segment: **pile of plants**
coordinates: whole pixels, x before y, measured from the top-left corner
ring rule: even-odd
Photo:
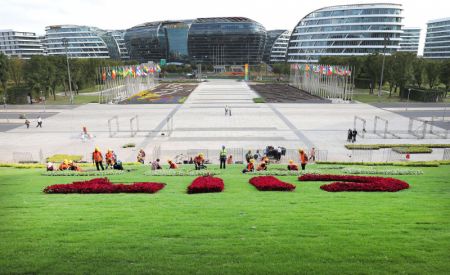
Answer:
[[[104,170],[100,171],[94,170],[82,171],[78,171],[65,170],[61,171],[47,171],[41,175],[48,176],[104,176],[119,175],[125,173],[125,171],[123,170]]]
[[[115,184],[111,183],[108,178],[95,178],[90,180],[84,181],[78,181],[68,184],[57,184],[46,187],[43,192],[50,194],[58,194],[81,193],[85,194],[94,193],[155,193],[164,188],[165,184],[161,183],[149,182],[136,182],[132,184],[121,184],[123,183]]]
[[[416,146],[418,147],[394,147],[393,146],[392,151],[403,154],[408,154],[406,153],[413,154],[419,154],[428,153],[432,153],[432,149],[428,147],[420,147]]]
[[[450,148],[450,144],[346,144],[345,147],[350,150],[352,149],[361,150],[378,150],[384,148],[389,148],[402,147],[400,148],[409,147],[417,147],[438,148]]]
[[[405,189],[409,189],[409,184],[403,181],[394,178],[390,178],[367,176],[343,175],[328,175],[306,174],[299,177],[299,181],[337,181],[330,184],[327,184],[320,186],[321,189],[330,192],[360,191],[365,192],[396,192]]]
[[[277,178],[273,176],[257,176],[257,177],[250,178],[249,183],[256,187],[259,191],[293,191],[296,187],[295,185],[281,181]]]
[[[134,148],[136,146],[135,143],[128,143],[126,144],[125,144],[121,147],[124,148]]]
[[[65,160],[71,160],[75,162],[78,162],[82,160],[82,156],[80,155],[74,155],[60,154],[56,154],[52,156],[51,156],[46,159],[46,162],[53,162],[55,163],[62,162]]]
[[[200,176],[202,177],[198,177],[188,186],[187,191],[188,194],[203,193],[222,192],[224,188],[224,183],[222,179],[216,177],[208,176]]]
[[[152,170],[145,172],[145,175],[150,176],[201,176],[216,175],[220,174],[220,170],[210,169],[206,170],[206,169],[202,170],[198,170],[178,169],[161,169],[159,170]]]
[[[342,172],[346,174],[371,174],[390,175],[419,175],[423,174],[423,171],[418,169],[377,169],[366,167],[350,167],[342,169]]]

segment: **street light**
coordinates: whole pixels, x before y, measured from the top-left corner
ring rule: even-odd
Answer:
[[[378,93],[378,99],[380,102],[381,96],[381,91],[383,82],[384,70],[385,64],[385,60],[387,44],[390,40],[390,39],[385,33],[384,40],[383,56],[382,63],[382,68],[381,72],[380,83]]]
[[[68,39],[63,37],[62,42],[65,48],[66,54],[66,58],[68,74],[69,84],[70,100],[70,104],[73,104],[73,94],[71,85],[71,81],[70,68],[68,54]]]

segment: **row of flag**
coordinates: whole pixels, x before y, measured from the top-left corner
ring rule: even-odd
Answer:
[[[156,72],[158,73],[162,71],[158,64],[150,64],[152,65],[144,64],[140,65],[124,66],[120,66],[106,67],[101,69],[101,75],[103,81],[119,78],[126,78],[130,77],[134,78],[139,77],[145,77]]]
[[[299,64],[291,64],[291,69],[295,70],[299,70],[307,72],[312,72],[317,74],[321,74],[330,76],[332,75],[347,76],[351,76],[352,71],[347,67],[343,66],[335,65],[321,65]]]

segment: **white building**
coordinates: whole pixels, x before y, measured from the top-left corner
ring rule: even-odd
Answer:
[[[43,46],[39,38],[35,33],[29,32],[20,32],[8,29],[9,30],[0,30],[0,52],[1,52],[10,57],[15,57],[24,59],[28,59],[35,55],[43,55],[44,51]]]
[[[408,52],[412,52],[416,54],[417,55],[418,54],[419,46],[420,35],[421,29],[419,28],[413,28],[409,27],[407,28],[403,28],[403,34],[400,36],[402,40],[399,45],[400,45],[400,47],[399,51]]]
[[[389,54],[398,50],[402,32],[402,6],[399,4],[377,3],[375,4],[366,4],[344,5],[326,7],[312,12],[301,19],[293,31],[289,43],[287,57],[287,61],[292,63],[307,62],[318,62],[321,56],[360,56],[383,51],[386,45],[386,53]]]
[[[291,35],[291,31],[286,31],[279,35],[278,37],[273,44],[270,53],[270,61],[271,63],[284,62],[286,61],[286,55],[290,37]]]
[[[446,59],[450,58],[450,18],[445,18],[441,19],[433,20],[427,23],[427,31],[424,50],[424,58],[437,59]]]

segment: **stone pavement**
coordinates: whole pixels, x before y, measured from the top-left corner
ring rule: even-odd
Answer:
[[[281,146],[292,149],[315,147],[328,152],[328,160],[353,160],[348,156],[352,152],[344,148],[347,130],[352,127],[355,114],[367,120],[365,139],[358,138],[358,143],[450,143],[450,139],[444,139],[431,135],[421,141],[407,134],[408,124],[408,117],[388,109],[382,109],[366,104],[291,104],[287,103],[267,104],[255,104],[252,99],[259,96],[244,83],[232,80],[211,80],[199,85],[191,94],[184,104],[144,105],[109,105],[89,104],[74,108],[51,108],[51,116],[45,117],[42,129],[31,127],[27,129],[22,125],[0,127],[0,162],[13,161],[13,152],[31,152],[34,159],[39,160],[41,151],[44,157],[59,153],[83,155],[85,159],[89,160],[90,153],[97,144],[104,152],[108,148],[114,149],[122,161],[134,161],[139,148],[143,148],[151,158],[153,152],[164,160],[181,153],[186,154],[188,149],[208,150],[216,152],[222,144],[230,148],[261,149],[268,145]],[[388,135],[388,139],[384,139],[378,134],[372,133],[375,115],[389,120],[389,129],[394,130],[401,140]],[[139,131],[133,137],[130,128],[130,119],[137,115],[139,122]],[[25,106],[16,106],[12,112],[28,112],[36,115],[40,111],[34,106],[30,109]],[[435,154],[414,156],[415,159],[442,159],[442,151],[436,150]],[[81,139],[82,126],[86,126],[93,138],[85,141]],[[115,129],[116,121],[111,120],[112,136],[111,138],[107,120],[114,116],[118,116],[119,130]],[[120,147],[127,143],[136,143],[135,149],[124,149]],[[225,105],[230,106],[232,116],[225,116]],[[432,109],[437,112],[444,110],[443,105]],[[216,153],[212,152],[211,160],[216,161]],[[380,121],[377,128],[382,129],[383,125]],[[372,160],[383,158],[371,156]]]

